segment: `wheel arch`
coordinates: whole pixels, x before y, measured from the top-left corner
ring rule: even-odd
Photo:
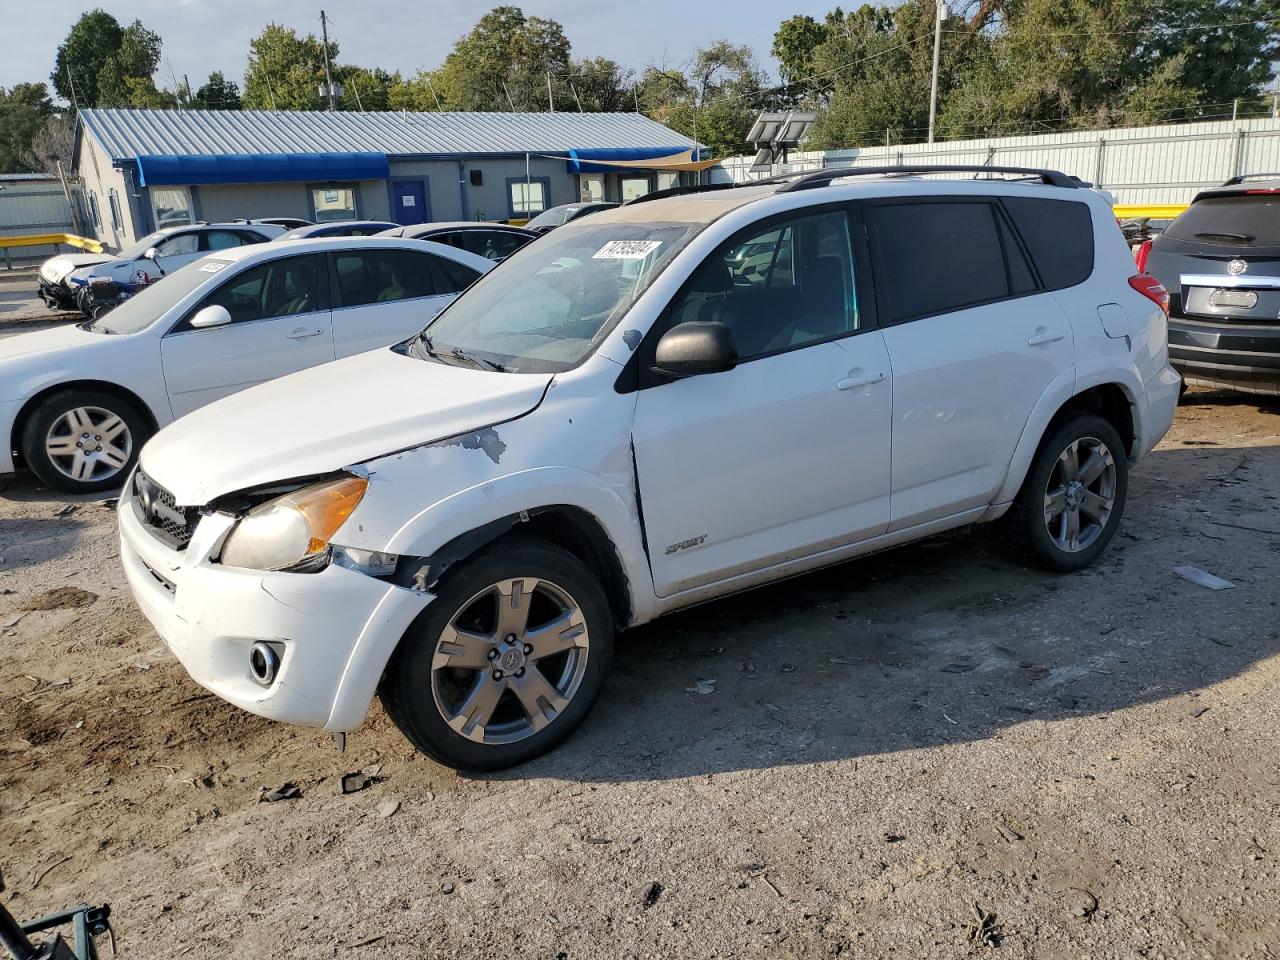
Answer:
[[[14,419],[9,439],[10,447],[20,459],[24,456],[22,449],[22,436],[27,423],[34,412],[46,399],[58,393],[76,389],[93,390],[114,394],[134,405],[144,417],[152,434],[159,429],[159,423],[150,405],[132,390],[117,383],[89,378],[80,378],[47,385],[37,391],[23,403]]]

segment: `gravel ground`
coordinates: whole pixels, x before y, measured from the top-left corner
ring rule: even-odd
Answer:
[[[0,489],[0,789],[0,858],[10,909],[24,917],[79,901],[111,902],[123,957],[428,957],[914,957],[1157,958],[1280,957],[1280,767],[1275,734],[1280,717],[1280,407],[1193,391],[1166,442],[1134,471],[1122,533],[1093,570],[1062,578],[1013,563],[988,529],[964,531],[679,614],[624,636],[601,702],[578,735],[552,755],[501,776],[463,777],[415,755],[377,706],[341,756],[321,733],[271,724],[222,704],[187,679],[133,606],[119,570],[112,512],[91,502],[71,503],[14,478]],[[1174,575],[1174,566],[1195,565],[1235,584],[1217,593]],[[340,776],[363,769],[377,777],[367,790],[343,796]],[[259,803],[261,787],[299,786],[299,799]]]
[[[38,281],[37,266],[10,270],[0,269],[0,336],[54,325],[58,323],[85,319],[77,313],[50,310],[37,295]]]

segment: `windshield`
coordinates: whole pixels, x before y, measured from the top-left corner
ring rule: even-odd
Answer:
[[[552,208],[538,215],[526,224],[526,228],[533,229],[541,227],[554,227],[564,224],[572,208],[567,206]]]
[[[131,246],[125,248],[118,254],[118,258],[125,261],[140,259],[147,249],[158,244],[169,233],[158,231],[144,237]]]
[[[409,349],[417,356],[449,360],[450,353],[512,372],[554,372],[573,368],[590,354],[648,286],[704,225],[683,223],[593,223],[590,219],[570,224],[531,243],[476,282],[433,321]]]
[[[111,334],[132,334],[147,328],[182,299],[223,269],[230,265],[228,261],[211,258],[205,258],[169,274],[162,279],[144,288],[92,324],[88,330]]]

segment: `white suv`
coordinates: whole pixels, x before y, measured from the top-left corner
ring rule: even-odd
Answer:
[[[1140,277],[1106,201],[1053,171],[998,170],[1006,179],[955,180],[893,175],[830,171],[762,185],[665,197],[594,214],[531,243],[472,286],[412,340],[278,380],[203,408],[155,436],[119,503],[123,562],[138,603],[194,679],[230,702],[264,716],[344,733],[360,725],[376,693],[415,746],[446,765],[487,770],[525,761],[559,743],[583,719],[600,689],[616,631],[682,607],[970,523],[1006,516],[1040,563],[1064,572],[1092,563],[1114,534],[1124,506],[1128,470],[1171,426],[1180,380],[1167,363],[1165,293],[1150,277]]]

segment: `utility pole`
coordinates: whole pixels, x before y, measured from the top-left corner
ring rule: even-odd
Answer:
[[[549,112],[555,112],[554,103],[554,98],[552,86],[552,80],[550,72],[548,70],[546,74],[549,103]]]
[[[936,13],[933,52],[931,88],[929,110],[928,143],[933,144],[935,137],[935,126],[939,78],[940,50],[942,31],[942,25],[947,16],[947,12],[944,0],[936,0]]]
[[[327,34],[327,20],[325,12],[321,9],[322,36],[326,83],[326,90],[330,112],[336,111],[335,95],[329,54]]]

